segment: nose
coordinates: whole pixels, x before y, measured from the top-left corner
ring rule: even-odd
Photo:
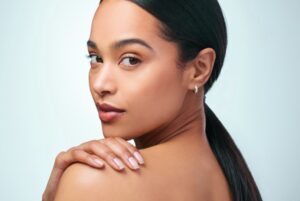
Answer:
[[[115,74],[113,66],[104,65],[100,67],[98,68],[100,69],[91,70],[90,73],[89,77],[90,81],[90,87],[93,92],[94,93],[99,95],[97,96],[103,97],[107,94],[114,94],[116,90],[115,78]]]

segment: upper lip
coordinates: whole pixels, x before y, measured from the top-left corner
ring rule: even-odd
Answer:
[[[97,103],[96,102],[97,109],[103,111],[113,111],[120,112],[124,112],[125,110],[118,108],[112,106],[106,103],[101,103],[103,104]]]

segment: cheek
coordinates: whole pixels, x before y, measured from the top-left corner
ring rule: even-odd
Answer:
[[[136,84],[130,86],[131,91],[127,91],[127,95],[123,94],[129,98],[128,103],[130,111],[128,120],[128,124],[133,128],[134,128],[137,133],[141,134],[151,130],[172,119],[177,115],[182,104],[184,97],[184,90],[181,84],[180,78],[177,70],[173,66],[161,65],[160,63],[159,67],[165,67],[164,69],[162,68],[153,69],[149,68],[141,75],[135,80]]]
[[[170,63],[166,64],[159,63],[161,64],[152,64],[136,74],[128,74],[124,77],[124,71],[121,75],[117,75],[118,84],[117,84],[119,91],[118,98],[124,102],[123,106],[126,107],[127,111],[126,115],[117,122],[113,124],[102,125],[102,130],[105,137],[113,137],[120,136],[128,140],[135,138],[158,127],[174,118],[178,113],[183,103],[185,91],[181,84],[181,78],[179,73],[174,66],[170,66]],[[153,68],[153,66],[157,66],[157,68]]]

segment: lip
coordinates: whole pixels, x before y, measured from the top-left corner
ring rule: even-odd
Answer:
[[[117,108],[110,105],[106,103],[101,103],[103,104],[96,103],[96,106],[98,110],[99,118],[104,122],[110,122],[115,119],[121,116],[122,116],[125,111],[124,109]]]
[[[107,123],[110,122],[123,115],[124,112],[115,112],[113,111],[109,112],[105,112],[100,110],[98,113],[99,114],[99,118],[102,119],[100,120]]]
[[[101,103],[103,104],[96,103],[96,104],[98,111],[100,110],[106,112],[125,112],[125,110],[123,109],[119,109],[121,108],[114,107],[106,103]]]

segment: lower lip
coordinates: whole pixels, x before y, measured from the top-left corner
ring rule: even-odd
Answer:
[[[99,113],[99,118],[102,120],[100,121],[109,122],[123,115],[124,112],[112,112],[114,111],[109,112],[105,112],[100,110]]]

